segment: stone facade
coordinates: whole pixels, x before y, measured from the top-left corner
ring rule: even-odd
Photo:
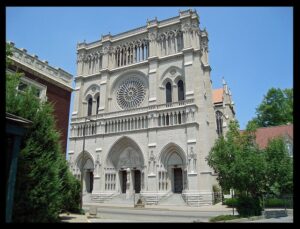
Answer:
[[[24,74],[20,80],[22,85],[30,85],[38,89],[39,93],[37,96],[42,100],[40,101],[46,100],[52,103],[54,107],[54,114],[56,121],[56,125],[57,129],[61,134],[60,140],[62,145],[63,153],[66,154],[68,130],[69,115],[70,107],[70,102],[72,90],[72,75],[63,70],[59,68],[55,68],[49,65],[47,61],[43,61],[39,60],[37,55],[32,55],[28,54],[26,49],[22,49],[15,47],[14,42],[9,42],[12,47],[12,55],[13,56],[9,57],[13,63],[8,67],[8,71],[16,72],[20,72]],[[20,85],[18,90],[21,90]]]
[[[98,41],[91,43],[80,43],[77,47],[77,75],[75,79],[76,84],[69,142],[69,161],[71,170],[79,179],[82,171],[84,178],[84,194],[88,194],[93,202],[102,202],[122,193],[129,197],[134,193],[139,193],[145,200],[147,204],[157,204],[161,198],[173,193],[181,193],[186,203],[192,206],[212,205],[212,186],[217,183],[212,170],[204,160],[217,137],[215,110],[210,74],[211,70],[208,59],[208,31],[199,29],[199,18],[196,11],[189,10],[180,12],[178,16],[163,21],[151,20],[145,26],[116,35],[105,35]]]
[[[228,130],[228,126],[230,121],[234,119],[235,119],[235,105],[232,99],[232,97],[231,90],[229,89],[227,84],[225,80],[223,78],[223,83],[222,81],[223,86],[222,88],[216,89],[213,90],[213,101],[215,110],[217,127],[217,133],[220,137],[221,135],[225,136]]]

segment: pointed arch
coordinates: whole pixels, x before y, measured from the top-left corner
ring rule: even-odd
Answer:
[[[107,167],[113,167],[118,170],[121,168],[126,167],[140,168],[140,169],[144,166],[145,162],[144,158],[143,153],[140,147],[134,140],[129,137],[125,136],[121,137],[113,143],[108,152],[105,162]]]
[[[186,166],[186,155],[184,151],[180,146],[175,143],[171,142],[164,146],[161,151],[158,158],[159,158],[160,163],[164,165],[168,165],[168,162],[173,159],[181,159],[177,161],[181,162],[179,161],[181,160],[182,165]]]
[[[165,87],[166,97],[166,103],[171,103],[172,101],[172,84],[169,82],[167,82]]]
[[[178,101],[181,101],[185,99],[185,95],[184,82],[181,80],[180,79],[177,83],[178,95]]]
[[[90,169],[94,169],[95,160],[94,159],[93,155],[88,152],[89,151],[84,151],[84,152],[82,151],[77,157],[75,161],[75,163],[79,170],[82,170],[82,168]]]

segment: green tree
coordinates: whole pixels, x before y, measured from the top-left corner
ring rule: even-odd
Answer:
[[[59,141],[59,132],[56,130],[52,104],[40,101],[35,95],[35,89],[30,87],[24,92],[19,92],[16,90],[21,74],[17,74],[6,72],[6,111],[30,120],[34,122],[24,138],[22,149],[19,155],[13,214],[13,222],[54,222],[58,220],[59,213],[63,210],[79,210],[80,182],[69,172],[65,158],[63,158],[62,150]],[[7,51],[6,53],[12,53]]]
[[[247,130],[240,134],[238,122],[236,121],[231,121],[229,125],[229,130],[225,137],[218,138],[207,157],[208,165],[212,167],[218,174],[217,180],[218,180],[223,190],[227,190],[232,188],[240,194],[238,196],[237,209],[241,216],[260,215],[262,208],[260,202],[262,196],[264,192],[266,176],[265,172],[266,170],[265,156],[260,151],[258,147],[255,143],[255,135],[252,129]]]
[[[276,138],[269,141],[267,148],[263,150],[259,149],[255,139],[255,135],[256,125],[252,123],[248,127],[246,131],[240,132],[238,123],[232,120],[229,125],[229,130],[225,137],[218,138],[215,143],[206,159],[209,166],[213,168],[218,175],[217,179],[223,190],[228,190],[232,187],[238,194],[238,200],[237,209],[240,215],[258,215],[261,211],[261,204],[262,196],[267,193],[280,194],[288,194],[292,193],[293,185],[293,180],[292,159],[290,158],[283,138]]]
[[[262,102],[256,109],[256,117],[254,118],[248,123],[249,125],[255,123],[259,127],[264,127],[282,125],[289,123],[293,123],[293,89],[285,89],[283,90],[279,88],[271,88],[264,97]]]
[[[277,195],[284,194],[291,194],[293,191],[293,164],[291,157],[289,156],[287,148],[284,139],[280,137],[270,140],[267,147],[263,151],[266,156],[267,164],[267,176],[266,189],[270,193]]]
[[[265,157],[258,148],[255,143],[255,136],[252,132],[247,130],[242,135],[239,130],[239,126],[237,122],[231,121],[229,125],[229,130],[226,135],[226,138],[222,137],[216,140],[215,144],[212,148],[207,158],[208,164],[210,166],[218,173],[218,180],[222,189],[227,190],[231,188],[235,189],[240,193],[244,193],[254,198],[258,198],[263,194],[265,179],[265,171],[266,165],[264,157]]]

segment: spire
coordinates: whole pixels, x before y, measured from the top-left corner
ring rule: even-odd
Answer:
[[[226,82],[223,76],[222,79],[222,84],[225,85],[226,85]]]
[[[227,95],[229,92],[228,91],[228,87],[226,82],[223,76],[222,79],[223,89]]]

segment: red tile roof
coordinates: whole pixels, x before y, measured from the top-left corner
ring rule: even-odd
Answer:
[[[262,149],[265,148],[267,145],[269,140],[270,140],[273,138],[281,136],[286,136],[286,135],[292,138],[293,140],[293,124],[288,124],[290,125],[285,125],[270,127],[258,128],[256,131],[256,143],[260,146],[258,147]]]
[[[213,92],[213,103],[218,103],[223,102],[223,88],[219,88],[221,89],[214,89]]]

